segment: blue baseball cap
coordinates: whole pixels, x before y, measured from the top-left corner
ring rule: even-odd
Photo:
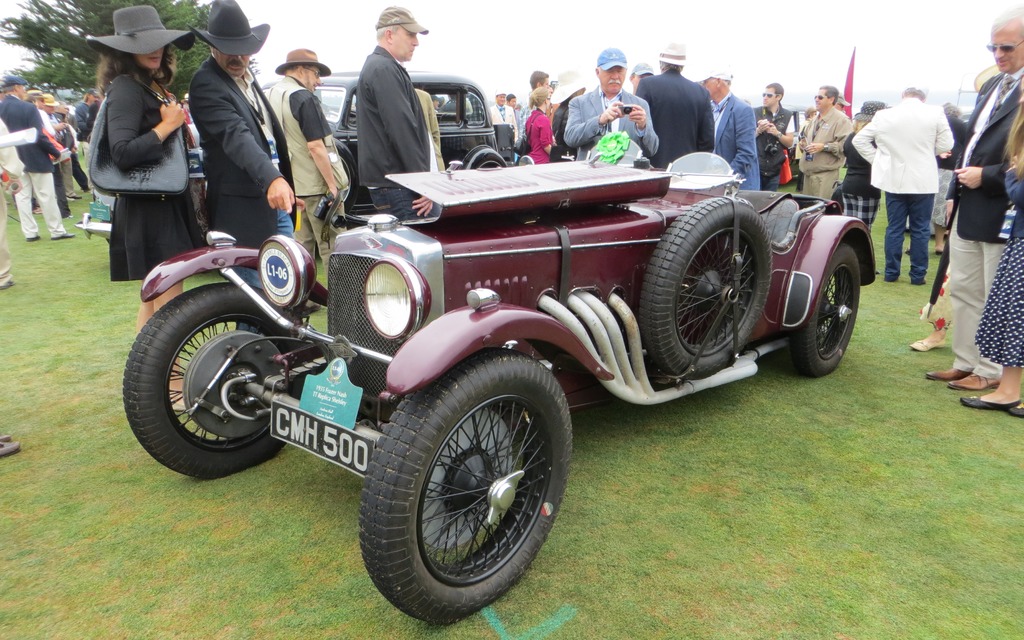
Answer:
[[[599,56],[597,62],[597,66],[606,71],[612,68],[617,67],[627,68],[627,60],[625,54],[620,50],[616,48],[606,48]]]
[[[0,86],[4,87],[4,88],[13,86],[18,85],[28,86],[28,82],[23,78],[19,76],[15,75],[5,75],[0,82]]]

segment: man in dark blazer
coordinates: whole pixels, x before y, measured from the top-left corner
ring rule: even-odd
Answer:
[[[651,157],[652,167],[667,168],[675,160],[692,152],[712,152],[714,148],[714,127],[709,94],[705,89],[682,75],[682,70],[686,60],[686,50],[684,45],[670,42],[661,53],[659,58],[661,74],[644,78],[637,91],[637,96],[647,101],[650,106],[650,117],[657,123],[660,143],[658,151]]]
[[[19,76],[9,75],[3,78],[1,87],[6,96],[0,104],[0,117],[11,133],[34,128],[37,132],[36,143],[17,147],[17,152],[24,166],[22,178],[23,188],[15,197],[24,236],[29,243],[40,240],[38,226],[32,214],[32,198],[36,197],[52,240],[73,238],[74,234],[67,233],[62,223],[55,193],[53,160],[59,157],[60,152],[43,132],[43,124],[40,112],[31,102],[27,102],[27,82]]]
[[[1020,97],[1020,79],[1024,71],[1024,11],[1018,6],[995,20],[989,45],[1000,73],[982,87],[967,128],[968,141],[948,194],[948,204],[953,216],[949,241],[954,363],[951,369],[926,373],[928,379],[945,381],[950,388],[969,391],[981,391],[998,386],[1002,371],[999,365],[981,356],[975,343],[975,337],[986,298],[994,277],[1005,243],[999,234],[1009,203],[1004,184],[1004,175],[1007,168],[1005,149]]]
[[[215,0],[211,7],[208,31],[192,28],[195,35],[211,46],[211,57],[202,63],[191,82],[189,97],[192,116],[200,134],[207,180],[207,203],[212,229],[229,233],[243,246],[258,247],[270,236],[279,233],[291,236],[294,228],[290,218],[295,202],[285,135],[265,96],[249,70],[249,57],[263,47],[270,25],[260,25],[250,29],[247,19],[235,0]]]
[[[658,152],[659,139],[649,114],[649,106],[646,101],[625,91],[622,86],[626,76],[627,62],[623,51],[609,47],[599,55],[595,72],[600,85],[597,89],[573,99],[569,105],[569,113],[564,138],[567,146],[579,148],[577,160],[585,160],[588,153],[605,134],[623,130],[641,149],[646,157],[651,158]]]

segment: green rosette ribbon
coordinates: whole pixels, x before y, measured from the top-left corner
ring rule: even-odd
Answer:
[[[595,152],[601,152],[600,161],[609,164],[615,164],[624,156],[630,145],[630,139],[629,134],[623,131],[609,133],[602,137],[595,147]]]

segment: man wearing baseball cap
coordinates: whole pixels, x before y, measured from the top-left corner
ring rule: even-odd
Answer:
[[[428,199],[387,179],[387,174],[438,171],[420,102],[404,64],[410,61],[418,44],[418,36],[429,33],[404,7],[391,6],[382,12],[376,24],[378,45],[365,61],[358,82],[359,107],[357,111],[357,131],[359,142],[358,172],[361,183],[368,187],[374,205],[379,212],[393,215],[400,220],[413,220],[420,217],[440,215],[439,207]]]
[[[622,86],[626,76],[627,62],[625,54],[617,48],[607,48],[599,54],[595,71],[600,86],[593,91],[582,95],[570,102],[568,120],[565,132],[565,145],[578,148],[578,160],[586,159],[588,153],[604,135],[611,132],[624,131],[641,149],[646,157],[651,158],[658,150],[659,138],[649,117],[649,106],[646,101],[625,91]]]

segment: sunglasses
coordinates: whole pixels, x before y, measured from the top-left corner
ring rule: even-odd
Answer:
[[[813,98],[816,100],[824,100],[828,98],[828,96],[818,95],[817,95]]]
[[[778,94],[768,93],[762,93],[763,97],[768,98],[774,97]]]
[[[986,47],[989,51],[993,53],[997,51],[1008,54],[1011,53],[1024,42],[1024,39],[1022,41],[1012,45],[1005,44],[1001,45],[991,44],[987,44]]]

